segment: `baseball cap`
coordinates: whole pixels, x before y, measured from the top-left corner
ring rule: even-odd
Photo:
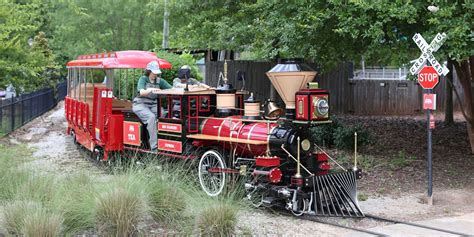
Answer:
[[[159,65],[157,61],[152,61],[148,63],[146,67],[146,70],[150,70],[152,73],[156,74],[160,74],[161,72]]]

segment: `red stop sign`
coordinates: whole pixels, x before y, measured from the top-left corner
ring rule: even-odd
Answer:
[[[439,76],[435,69],[431,66],[426,66],[422,68],[418,75],[418,81],[421,86],[425,89],[432,89],[438,84],[439,80]]]

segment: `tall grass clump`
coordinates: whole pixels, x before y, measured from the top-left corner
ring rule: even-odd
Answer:
[[[15,200],[28,200],[37,201],[43,203],[47,203],[51,201],[56,192],[57,186],[57,180],[55,176],[44,174],[38,174],[30,173],[28,178],[18,185],[15,196]]]
[[[154,184],[154,188],[151,192],[150,199],[150,204],[151,208],[150,212],[153,218],[157,221],[165,224],[169,224],[173,227],[177,227],[185,221],[185,217],[184,212],[186,208],[186,199],[184,194],[182,190],[177,187],[173,187],[166,185],[159,186]]]
[[[139,221],[143,219],[148,210],[147,201],[148,203],[148,196],[147,189],[149,185],[144,173],[137,169],[132,169],[121,175],[114,176],[112,180],[106,182],[99,188],[101,192],[96,199],[95,208],[95,219],[99,233],[102,235],[117,236],[126,236],[133,235],[137,231],[136,227]]]
[[[63,214],[64,220],[64,232],[70,235],[74,235],[82,231],[92,229],[95,227],[95,215],[94,210],[98,191],[92,177],[84,173],[79,173],[66,177],[61,184],[57,191],[54,202],[57,206],[58,210]]]
[[[38,208],[27,216],[24,220],[24,224],[22,232],[23,236],[34,236],[49,237],[60,236],[62,232],[62,228],[63,218],[60,214],[52,212],[43,208]]]
[[[139,196],[124,189],[120,188],[116,188],[103,194],[98,198],[96,206],[96,220],[98,224],[98,230],[100,234],[112,236],[126,236],[133,235],[136,230],[136,226],[140,219],[141,215],[142,201]]]
[[[207,207],[203,210],[197,218],[197,227],[200,235],[209,236],[229,236],[233,234],[235,230],[235,226],[237,219],[237,209],[229,203],[221,202],[215,205]]]
[[[29,179],[30,175],[29,171],[18,168],[21,164],[28,160],[28,156],[30,155],[30,152],[22,146],[7,147],[7,146],[0,144],[0,196],[0,200],[12,200],[17,192],[18,187],[27,180]]]
[[[3,208],[3,213],[4,215],[2,224],[9,234],[14,235],[21,235],[25,222],[25,218],[42,206],[38,203],[29,201],[17,201],[15,202],[7,203]]]
[[[17,236],[59,236],[61,233],[63,220],[62,216],[58,213],[53,212],[45,208],[39,202],[25,201],[16,201],[5,205],[3,209],[4,215],[3,225],[9,234]]]

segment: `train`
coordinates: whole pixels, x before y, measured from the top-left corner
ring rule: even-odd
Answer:
[[[82,55],[67,63],[68,75],[68,93],[65,99],[65,114],[68,124],[67,132],[74,141],[90,151],[97,160],[108,161],[113,153],[121,154],[127,151],[143,152],[159,158],[194,159],[198,162],[197,171],[200,186],[208,196],[219,196],[230,179],[236,176],[242,177],[247,199],[257,206],[279,206],[298,216],[302,215],[364,217],[357,201],[357,179],[361,178],[361,169],[343,169],[337,172],[330,164],[331,157],[315,143],[310,127],[331,123],[328,91],[320,88],[314,80],[318,73],[300,60],[282,60],[265,74],[285,104],[285,109],[280,108],[275,102],[268,100],[263,103],[255,98],[252,92],[235,89],[227,77],[227,63],[219,77],[219,84],[212,88],[175,88],[158,91],[157,126],[158,147],[156,152],[152,152],[148,143],[149,136],[146,127],[132,110],[132,102],[135,80],[150,61],[157,61],[162,69],[172,68],[171,64],[164,59],[158,58],[155,53],[144,51],[119,51],[115,52]],[[130,86],[132,93],[124,93]],[[132,82],[125,87],[124,82]],[[102,81],[103,74],[107,79]],[[136,73],[128,73],[132,69]]]

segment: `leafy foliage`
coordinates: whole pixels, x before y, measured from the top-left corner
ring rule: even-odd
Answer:
[[[311,128],[311,135],[314,141],[320,146],[325,146],[329,147],[334,146],[339,149],[354,149],[354,133],[357,132],[357,145],[361,146],[369,144],[372,142],[372,136],[369,131],[364,128],[363,126],[359,125],[351,126],[353,125],[346,125],[338,120],[337,117],[333,117],[333,122],[329,124],[325,124],[321,125]]]
[[[202,76],[199,72],[198,68],[195,65],[195,59],[188,53],[184,53],[180,55],[175,54],[166,52],[167,51],[157,51],[156,54],[159,58],[161,58],[165,59],[170,62],[173,66],[171,69],[166,69],[162,70],[162,77],[166,80],[171,83],[178,75],[178,71],[183,65],[187,65],[191,67],[191,77],[195,78],[200,81],[202,81]]]
[[[334,143],[337,148],[342,149],[353,149],[354,147],[354,138],[356,131],[357,133],[357,146],[368,144],[371,142],[371,137],[369,132],[363,128],[364,127],[360,125],[356,125],[354,126],[341,126],[336,128],[333,135],[334,139]]]
[[[43,8],[47,8],[47,4],[36,2],[24,4],[16,4],[10,1],[5,1],[0,7],[0,88],[4,88],[10,84],[14,86],[18,92],[29,92],[36,89],[56,84],[59,76],[55,71],[56,65],[54,60],[54,56],[49,47],[49,45],[44,33],[40,31],[46,21],[46,17],[41,14]],[[31,48],[28,44],[28,39],[35,37]]]

